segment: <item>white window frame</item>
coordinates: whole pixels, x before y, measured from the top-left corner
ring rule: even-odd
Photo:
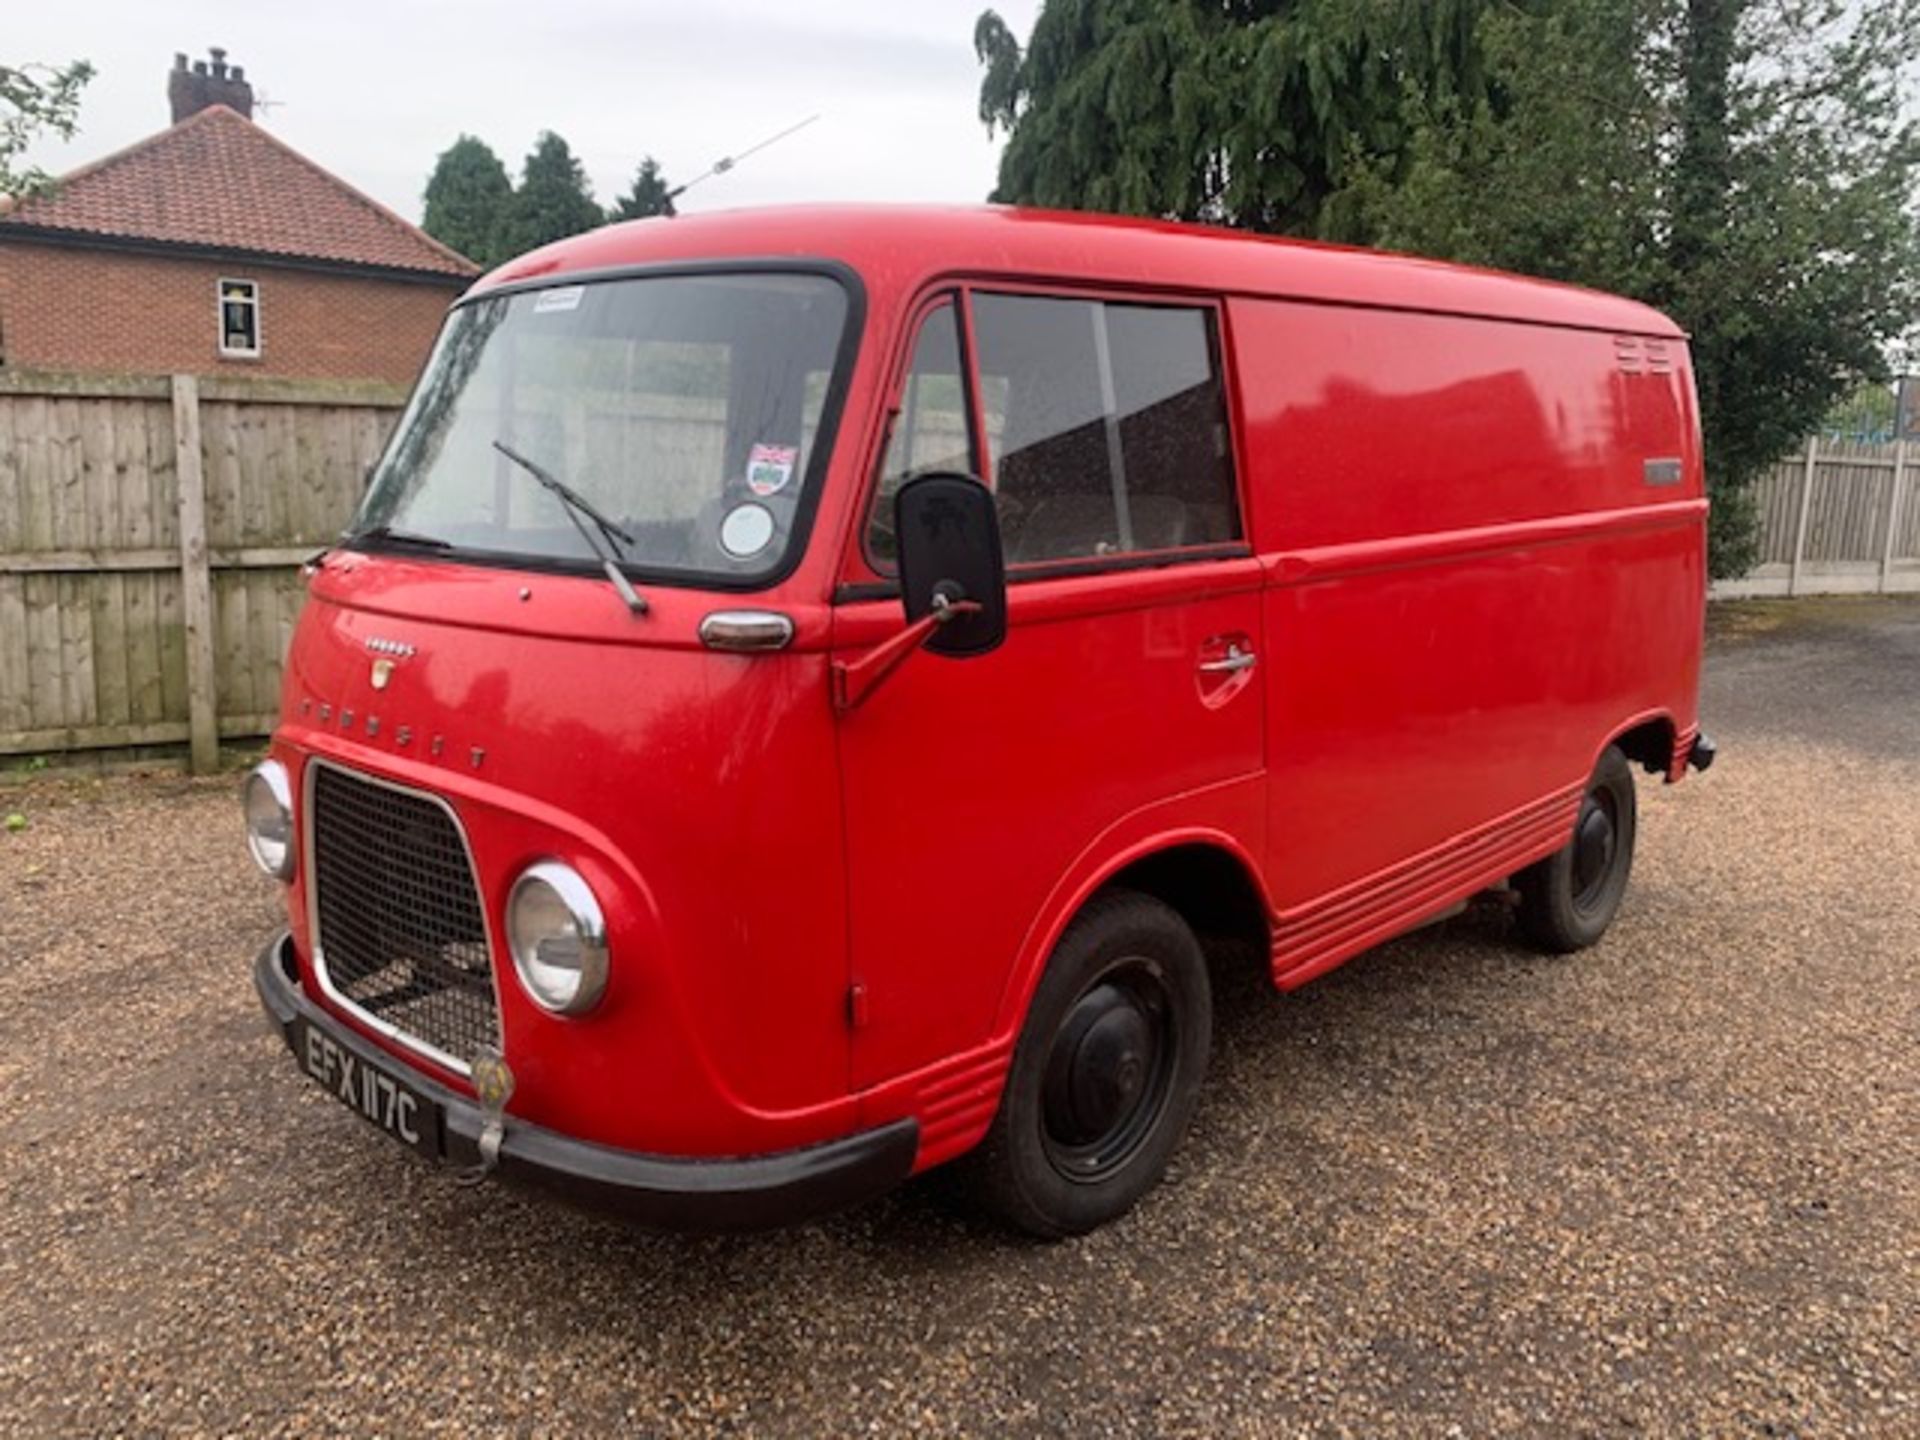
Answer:
[[[216,280],[216,331],[220,356],[228,358],[255,359],[261,356],[263,348],[263,323],[259,281],[240,277],[224,277]],[[224,292],[228,286],[245,286],[251,291],[251,298],[248,302],[252,307],[254,345],[250,348],[231,347],[227,342],[224,307],[229,301]]]

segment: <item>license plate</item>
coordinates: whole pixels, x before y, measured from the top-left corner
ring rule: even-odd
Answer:
[[[377,1066],[339,1045],[330,1036],[295,1017],[293,1038],[295,1054],[307,1075],[347,1107],[395,1139],[436,1160],[442,1157],[442,1112],[439,1104],[381,1065]]]

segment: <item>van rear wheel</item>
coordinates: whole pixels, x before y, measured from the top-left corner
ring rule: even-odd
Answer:
[[[1523,933],[1538,947],[1551,953],[1568,953],[1597,943],[1617,914],[1629,880],[1637,827],[1636,797],[1630,764],[1619,747],[1610,746],[1603,755],[1585,794],[1570,843],[1520,874],[1515,883],[1520,896],[1519,919]]]
[[[982,1204],[1009,1225],[1047,1239],[1083,1233],[1124,1213],[1159,1180],[1188,1126],[1207,1065],[1211,1038],[1211,997],[1205,960],[1194,934],[1176,912],[1153,897],[1115,890],[1095,898],[1069,927],[1054,951],[1029,1008],[993,1127],[966,1163]]]

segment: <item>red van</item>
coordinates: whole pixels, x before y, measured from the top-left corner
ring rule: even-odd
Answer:
[[[1634,766],[1673,782],[1713,754],[1695,719],[1705,591],[1702,467],[1686,337],[1657,312],[1619,298],[1435,263],[1158,223],[998,209],[806,208],[621,224],[535,251],[487,276],[455,306],[346,537],[313,563],[271,753],[245,786],[250,850],[286,886],[289,926],[257,958],[258,991],[306,1074],[379,1127],[433,1159],[617,1204],[655,1224],[709,1228],[784,1222],[847,1203],[962,1155],[997,1213],[1043,1236],[1082,1231],[1125,1211],[1161,1174],[1192,1113],[1210,1050],[1209,952],[1265,955],[1282,991],[1510,880],[1524,934],[1552,951],[1592,945],[1622,904],[1635,838]]]

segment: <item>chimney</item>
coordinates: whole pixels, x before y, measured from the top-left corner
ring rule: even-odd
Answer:
[[[228,66],[225,49],[210,46],[211,61],[196,61],[190,67],[185,53],[176,53],[168,81],[168,95],[173,123],[178,123],[212,105],[225,105],[250,120],[253,108],[253,92],[241,66]]]

